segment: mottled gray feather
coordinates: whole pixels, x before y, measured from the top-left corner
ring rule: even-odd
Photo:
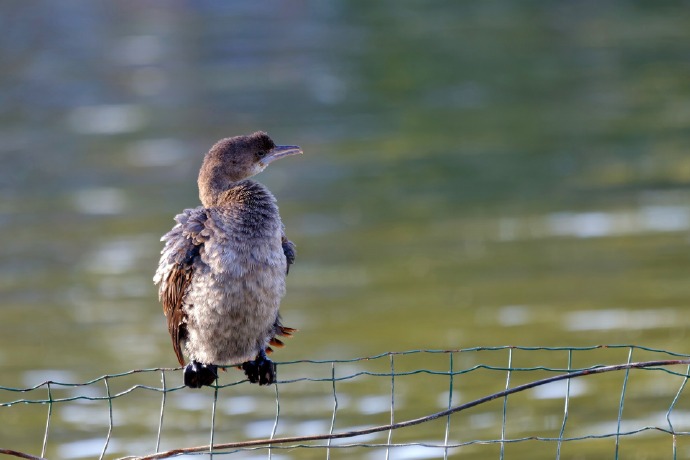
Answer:
[[[281,325],[278,311],[280,301],[285,292],[285,278],[289,264],[294,261],[294,245],[286,239],[274,196],[262,185],[249,179],[235,183],[217,202],[219,206],[190,208],[176,216],[177,225],[162,238],[165,244],[154,280],[159,286],[159,296],[162,301],[175,351],[181,364],[183,351],[191,359],[201,363],[236,364],[252,359],[279,335],[288,335],[293,331]]]

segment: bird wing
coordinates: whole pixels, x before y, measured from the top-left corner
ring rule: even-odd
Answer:
[[[184,366],[185,362],[182,352],[182,343],[187,335],[186,325],[187,319],[183,307],[185,297],[189,289],[195,271],[195,263],[200,256],[200,252],[204,243],[210,237],[210,230],[205,226],[208,216],[203,206],[192,209],[188,209],[174,218],[179,223],[161,239],[165,244],[154,280],[159,286],[159,299],[162,303],[175,353],[180,365]]]
[[[276,336],[292,337],[293,333],[297,331],[297,329],[291,328],[283,325],[279,314],[275,320],[273,333],[269,340],[269,346],[266,347],[266,352],[270,354],[273,350],[272,347],[282,348],[285,344]],[[282,246],[286,259],[286,274],[289,274],[290,266],[295,262],[296,250],[296,246],[294,243],[287,239],[283,227],[281,240],[282,242]]]
[[[288,240],[284,232],[283,232],[281,240],[282,240],[282,246],[284,253],[286,257],[286,274],[289,274],[289,270],[291,265],[295,262],[296,250],[296,246],[292,241]]]

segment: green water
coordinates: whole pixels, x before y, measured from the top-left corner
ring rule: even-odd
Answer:
[[[279,163],[257,177],[276,194],[289,237],[299,246],[282,309],[285,323],[301,331],[273,356],[277,361],[346,359],[392,351],[510,345],[569,346],[627,343],[686,353],[690,291],[690,10],[685,2],[362,2],[164,2],[5,2],[0,7],[0,239],[0,372],[0,387],[25,387],[50,379],[75,383],[131,369],[176,365],[152,279],[161,246],[157,239],[171,227],[175,213],[197,204],[195,177],[203,154],[217,138],[263,129],[279,143],[302,145],[305,155]],[[50,458],[99,455],[107,430],[106,406],[56,405],[47,452]],[[221,393],[226,405],[217,442],[269,436],[275,411],[275,391],[239,385]],[[286,433],[327,433],[331,423],[332,387],[315,383],[282,385],[280,398]],[[117,407],[112,456],[152,452],[160,399],[142,394]],[[623,376],[588,380],[569,424],[573,437],[612,428],[599,425],[616,420]],[[211,391],[191,396],[183,391],[171,394],[167,448],[207,443]],[[343,428],[388,423],[389,410],[358,410],[358,401],[377,407],[390,399],[390,378],[360,377],[342,386]],[[20,405],[0,409],[0,446],[40,454],[47,408]],[[682,380],[633,373],[643,390],[626,408],[631,423],[659,424]],[[400,380],[397,421],[442,409],[448,378]],[[523,397],[511,399],[515,426],[531,427],[530,436],[558,436],[564,401]],[[454,418],[451,440],[500,439],[502,401],[471,416]],[[630,458],[672,458],[672,438],[656,433],[623,441]],[[614,439],[567,444],[562,458],[613,458]],[[555,458],[556,443],[507,444],[504,458]],[[465,379],[468,399],[505,387],[505,371]],[[396,434],[393,441],[442,442],[446,422]],[[525,351],[520,355],[530,366],[567,367],[567,353]],[[401,359],[401,367],[449,369],[446,357]],[[470,458],[500,458],[495,443],[452,451]],[[359,448],[334,451],[332,458],[386,458],[382,450]],[[508,362],[507,351],[459,359],[458,366]],[[592,364],[626,362],[625,351],[582,353]],[[283,366],[283,376],[331,375],[307,364]],[[325,458],[324,450],[274,452],[273,458]],[[373,365],[377,373],[390,371],[386,359]],[[147,385],[160,386],[160,375],[146,375]],[[133,377],[120,381],[124,387],[142,382]],[[679,459],[689,452],[679,437]],[[242,378],[229,370],[224,383]],[[3,394],[3,402],[23,397]]]

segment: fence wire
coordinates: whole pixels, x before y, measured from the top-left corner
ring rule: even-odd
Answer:
[[[181,368],[140,369],[106,375],[81,383],[46,381],[26,388],[0,387],[0,453],[25,458],[121,458],[158,459],[183,456],[284,459],[291,458],[383,458],[387,459],[448,458],[462,453],[463,458],[623,458],[690,458],[690,398],[684,395],[690,369],[690,355],[632,345],[610,345],[585,347],[487,347],[452,350],[416,350],[337,360],[304,360],[278,363],[278,382],[269,388],[250,385],[239,371],[229,367],[214,386],[195,391],[181,386]]]

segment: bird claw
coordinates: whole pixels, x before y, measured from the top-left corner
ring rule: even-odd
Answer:
[[[187,365],[184,370],[184,385],[191,388],[200,388],[203,386],[210,386],[215,382],[218,376],[217,373],[217,366],[212,364],[202,364],[196,361],[193,361]]]
[[[265,353],[261,352],[254,361],[248,361],[242,364],[242,368],[250,382],[251,383],[257,383],[260,385],[269,385],[275,382],[275,364],[265,356]]]

